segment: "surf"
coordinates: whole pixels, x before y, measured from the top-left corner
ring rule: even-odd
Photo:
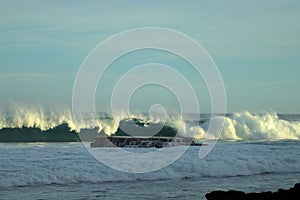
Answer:
[[[67,108],[54,110],[45,110],[40,107],[31,107],[17,106],[7,112],[0,112],[0,142],[69,142],[76,142],[80,141],[80,135],[88,131],[93,132],[97,135],[118,136],[129,136],[134,132],[137,134],[142,133],[146,133],[150,136],[173,136],[177,135],[185,137],[192,137],[200,141],[206,139],[219,140],[242,141],[254,140],[265,141],[300,140],[300,115],[281,115],[274,112],[272,113],[255,114],[248,111],[229,114],[225,116],[215,116],[210,119],[210,114],[200,115],[200,121],[184,120],[178,115],[171,116],[165,121],[158,118],[151,118],[144,113],[125,115],[127,114],[121,114],[117,116],[112,116],[106,113],[97,113],[96,118],[91,116],[91,118],[74,121],[71,110]],[[207,138],[207,129],[212,120],[224,120],[223,130],[219,138]],[[192,120],[194,114],[190,114]]]

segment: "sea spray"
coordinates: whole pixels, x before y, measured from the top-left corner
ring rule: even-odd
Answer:
[[[278,114],[274,113],[257,114],[253,114],[247,111],[246,112],[234,113],[224,118],[224,125],[222,133],[218,139],[225,140],[266,140],[270,141],[283,140],[300,140],[300,117],[297,122],[296,120],[290,121],[279,118]],[[190,131],[197,131],[196,138],[203,139],[205,135],[205,131],[211,121],[209,120],[203,124],[202,127],[191,127]],[[216,139],[215,137],[210,139]]]
[[[275,113],[253,114],[247,111],[229,114],[225,117],[221,116],[216,116],[212,119],[207,118],[204,122],[192,121],[186,121],[178,114],[169,115],[167,119],[140,113],[135,114],[121,113],[113,116],[107,113],[85,114],[85,117],[74,120],[70,109],[66,108],[54,109],[43,109],[42,106],[26,106],[14,105],[10,111],[4,112],[0,112],[0,135],[3,129],[17,129],[21,130],[27,128],[32,128],[41,130],[42,132],[54,129],[65,123],[70,131],[74,131],[80,134],[80,130],[87,129],[95,129],[98,133],[102,132],[108,135],[118,134],[121,124],[131,123],[136,126],[143,126],[148,127],[154,125],[161,124],[162,126],[169,127],[182,136],[194,137],[199,140],[208,139],[235,140],[266,140],[270,141],[277,140],[300,140],[300,116],[292,116],[292,120],[286,119]],[[224,119],[224,125],[222,133],[219,138],[207,137],[206,131],[211,121],[211,120]],[[67,134],[63,132],[60,134]]]

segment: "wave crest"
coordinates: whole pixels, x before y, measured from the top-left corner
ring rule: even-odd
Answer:
[[[252,114],[246,110],[246,112],[236,113],[230,115],[226,117],[223,117],[224,121],[224,125],[222,133],[219,139],[226,140],[267,140],[271,141],[278,140],[300,140],[300,121],[291,121],[280,119],[278,114],[274,113],[258,114]],[[196,138],[201,139],[205,137],[206,132],[205,132],[211,120],[209,120],[203,124],[203,126],[199,128],[193,127],[190,128],[190,131],[196,131]],[[221,116],[216,118],[222,118]]]
[[[105,113],[100,115],[96,118],[92,116],[87,120],[79,120],[75,123],[70,109],[60,109],[47,111],[43,110],[40,106],[34,107],[14,106],[11,112],[0,113],[0,134],[3,129],[17,129],[30,128],[39,129],[41,132],[55,129],[63,124],[67,125],[69,129],[68,131],[80,133],[80,129],[95,129],[98,133],[102,132],[108,135],[117,134],[124,122],[133,122],[139,126],[149,126],[161,123],[162,124],[175,130],[185,136],[194,137],[199,140],[208,139],[216,139],[218,138],[210,138],[206,131],[212,120],[224,120],[224,125],[222,133],[218,139],[224,140],[268,140],[272,141],[277,140],[300,140],[300,118],[297,114],[292,120],[283,118],[283,117],[275,113],[253,114],[248,111],[230,114],[225,117],[219,116],[210,119],[208,118],[203,120],[202,116],[200,122],[188,121],[183,121],[179,115],[170,117],[166,122],[157,118],[152,118],[143,114],[135,115],[131,115],[121,114],[113,118]],[[200,123],[200,126],[196,125]]]

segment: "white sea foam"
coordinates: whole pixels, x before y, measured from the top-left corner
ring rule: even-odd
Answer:
[[[268,141],[277,140],[300,140],[300,121],[289,121],[280,119],[276,113],[256,114],[252,114],[249,112],[243,112],[241,113],[234,113],[229,117],[225,117],[223,130],[221,135],[219,139],[226,140],[270,140]],[[189,131],[195,131],[197,139],[203,139],[205,135],[205,130],[209,124],[209,120],[201,127],[191,127]]]
[[[21,128],[25,127],[32,128],[38,128],[44,131],[45,130],[52,129],[64,123],[66,123],[70,129],[78,132],[82,129],[92,129],[96,128],[99,132],[103,130],[108,135],[116,133],[122,121],[137,119],[146,126],[150,123],[161,123],[179,130],[177,131],[185,136],[190,136],[200,140],[207,139],[217,139],[212,137],[208,137],[205,130],[207,130],[211,120],[224,120],[224,125],[222,133],[218,139],[225,140],[300,140],[300,119],[297,121],[291,121],[280,119],[276,113],[254,114],[247,111],[246,112],[234,113],[230,116],[224,117],[219,116],[209,120],[200,126],[195,126],[195,123],[183,121],[179,115],[173,115],[165,121],[165,118],[161,119],[156,116],[152,118],[143,114],[133,114],[129,115],[125,113],[121,113],[113,118],[99,115],[95,119],[94,115],[87,116],[87,114],[75,122],[70,109],[59,109],[45,110],[40,106],[31,107],[26,106],[14,105],[9,113],[0,113],[0,129],[7,128]]]
[[[184,155],[171,165],[158,171],[149,173],[139,174],[133,174],[120,172],[105,166],[94,159],[78,144],[4,144],[0,145],[0,154],[5,156],[0,157],[1,174],[0,179],[0,187],[28,186],[54,184],[71,184],[85,182],[97,183],[111,181],[157,180],[166,179],[214,177],[220,177],[250,175],[268,173],[289,173],[300,172],[300,147],[298,142],[247,143],[239,142],[219,142],[211,153],[204,159],[199,159],[198,156],[199,147],[191,147]],[[137,153],[140,151],[147,151],[147,149],[131,149]],[[159,160],[155,160],[152,162],[159,162]],[[175,151],[177,147],[173,147]],[[111,152],[111,149],[106,150]]]

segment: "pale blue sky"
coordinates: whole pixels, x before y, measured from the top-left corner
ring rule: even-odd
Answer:
[[[163,27],[177,30],[186,34],[193,38],[207,50],[219,68],[226,87],[228,111],[231,112],[248,110],[257,112],[268,111],[276,111],[280,113],[300,113],[300,95],[299,91],[300,81],[300,2],[296,0],[274,0],[246,1],[240,0],[212,1],[107,1],[23,1],[1,0],[0,5],[0,90],[1,108],[13,102],[26,104],[57,105],[71,105],[73,83],[77,70],[88,53],[99,43],[111,35],[128,29],[148,26]],[[202,111],[209,111],[209,105],[207,91],[202,87],[203,83],[193,76],[187,64],[171,55],[149,51],[136,53],[118,61],[112,69],[110,75],[117,78],[121,73],[116,65],[129,66],[155,61],[171,65],[190,78],[191,82],[196,88],[198,96],[201,100]],[[136,104],[143,102],[147,104],[155,102],[158,98],[153,98],[153,91],[149,91],[147,96],[136,93]],[[109,98],[104,94],[97,94],[97,102],[104,102],[103,98]],[[106,81],[108,91],[114,79]],[[160,101],[169,101],[171,97],[166,97],[162,95]],[[156,93],[162,94],[159,88]]]

